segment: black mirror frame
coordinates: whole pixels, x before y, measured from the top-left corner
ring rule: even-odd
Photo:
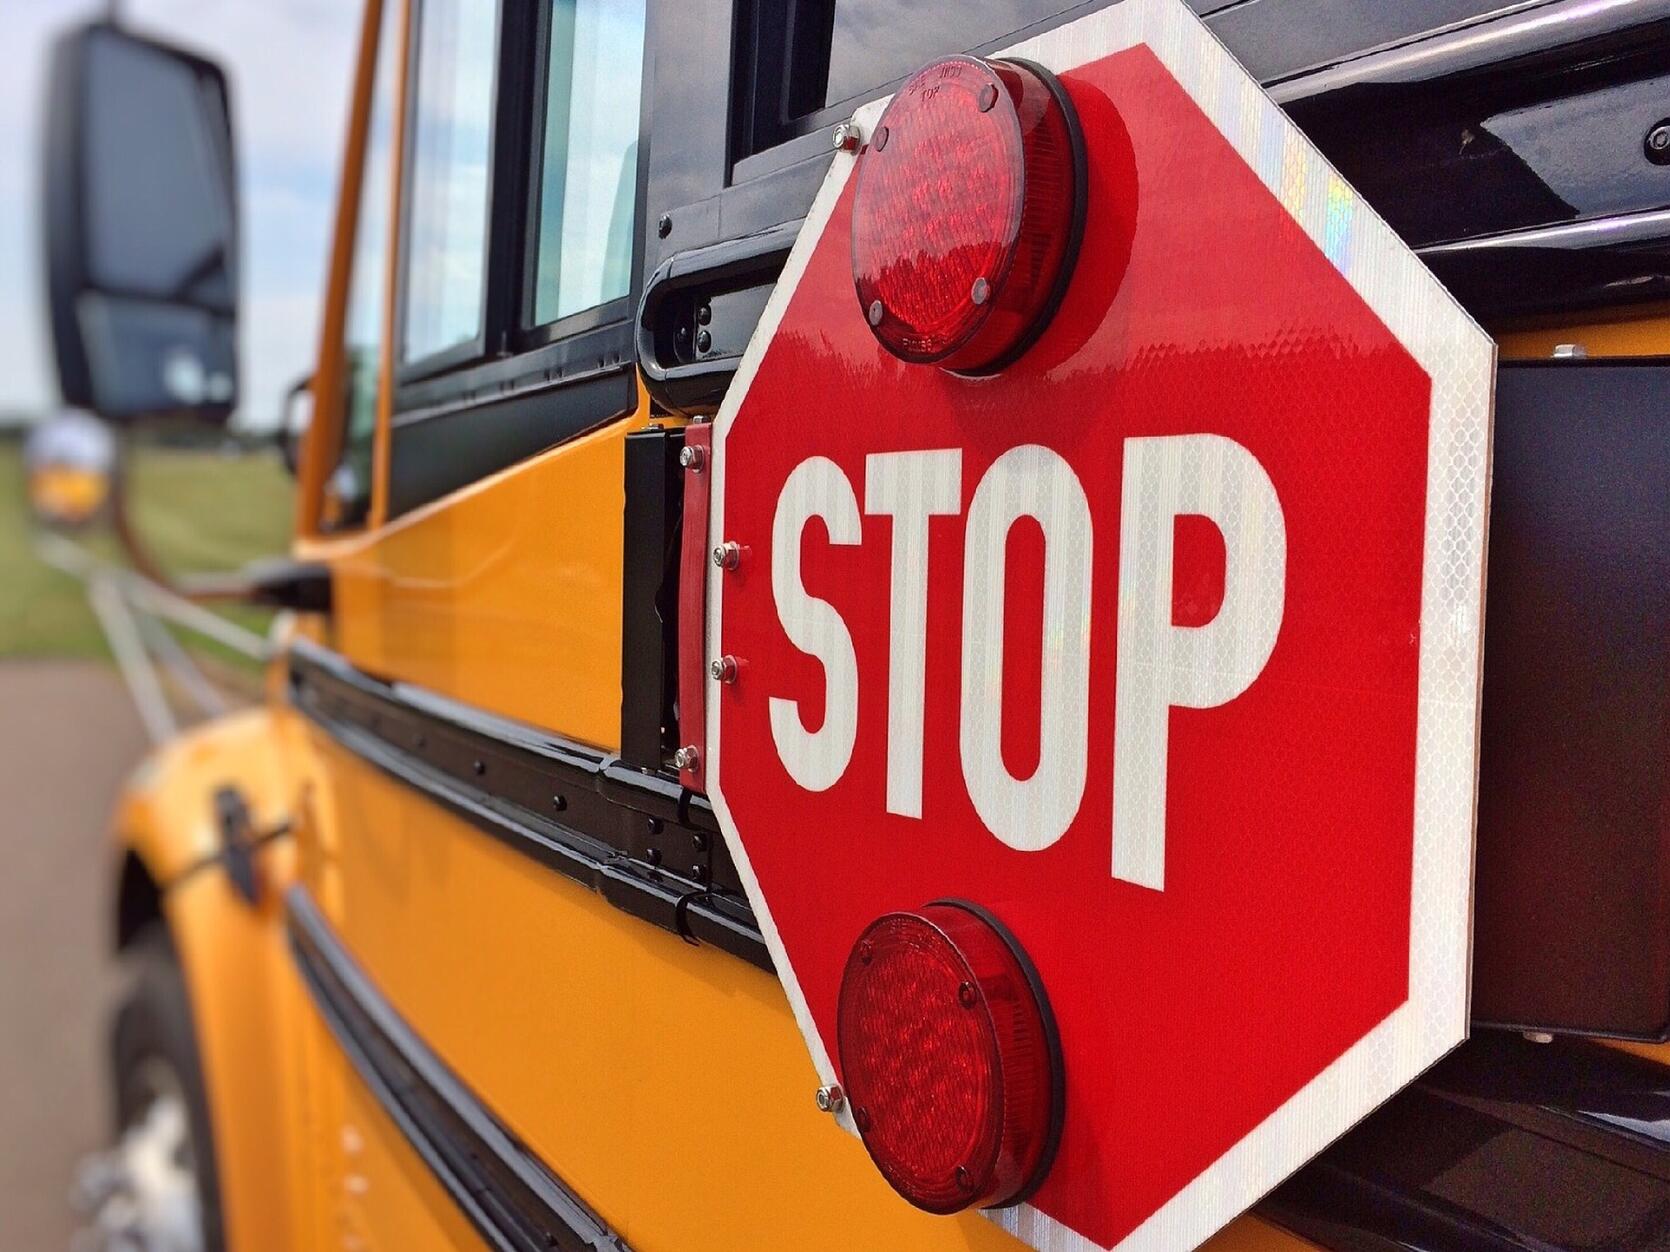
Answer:
[[[93,40],[115,38],[179,61],[215,86],[222,101],[225,129],[222,141],[228,176],[231,297],[224,303],[199,302],[184,297],[168,302],[230,320],[236,333],[240,295],[241,233],[238,157],[233,130],[230,82],[223,68],[212,60],[167,43],[135,34],[109,20],[96,20],[67,31],[54,43],[49,61],[42,190],[42,223],[48,317],[62,402],[93,412],[118,425],[150,417],[181,417],[211,425],[225,425],[236,409],[241,390],[240,367],[234,339],[231,394],[227,401],[206,400],[155,413],[111,414],[100,412],[92,369],[77,316],[78,298],[89,292],[105,292],[88,271],[87,182],[83,161],[88,95],[86,77]]]

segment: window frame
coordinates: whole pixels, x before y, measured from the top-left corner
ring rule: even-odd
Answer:
[[[619,380],[635,371],[634,322],[643,282],[656,15],[656,3],[647,2],[639,106],[630,290],[626,295],[543,325],[531,324],[537,263],[536,213],[542,172],[544,103],[553,0],[499,0],[490,126],[482,328],[475,339],[411,361],[401,361],[407,321],[417,111],[422,87],[417,70],[424,0],[409,0],[412,34],[405,53],[409,88],[404,105],[393,343],[395,356],[388,476],[389,517],[398,515],[480,478],[493,470],[461,460],[466,476],[446,487],[430,463],[419,467],[405,486],[397,480],[412,459],[433,460],[439,448],[477,439],[500,450],[490,459],[497,470],[635,408],[636,388]],[[458,432],[449,439],[430,429],[421,439],[414,428],[431,423]],[[538,396],[553,418],[542,423],[529,420]],[[452,419],[477,410],[480,423]]]

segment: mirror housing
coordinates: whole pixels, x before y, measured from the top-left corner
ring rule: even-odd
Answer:
[[[238,400],[239,229],[236,163],[227,76],[216,63],[101,21],[70,30],[54,46],[50,67],[43,189],[49,315],[62,400],[117,425],[166,416],[224,425]]]

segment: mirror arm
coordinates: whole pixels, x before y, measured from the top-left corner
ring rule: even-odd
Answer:
[[[182,594],[172,578],[163,570],[135,526],[129,503],[129,481],[127,452],[124,448],[118,458],[112,478],[111,493],[111,515],[113,528],[121,549],[134,569],[145,578],[177,594]]]
[[[331,567],[321,562],[298,561],[287,558],[272,558],[256,561],[233,573],[195,576],[184,580],[178,589],[180,594],[198,603],[241,603],[300,612],[330,613],[332,605]]]
[[[257,560],[232,573],[195,575],[176,580],[161,567],[135,526],[128,504],[126,458],[122,457],[113,476],[111,495],[112,525],[123,552],[135,570],[146,579],[184,599],[199,603],[240,603],[301,612],[330,613],[332,605],[331,567],[321,562],[296,561],[286,557]]]

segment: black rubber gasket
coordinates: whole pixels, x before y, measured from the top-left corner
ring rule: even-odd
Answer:
[[[1036,76],[1052,94],[1064,115],[1072,157],[1074,192],[1067,245],[1052,289],[1029,326],[1006,351],[992,361],[970,369],[945,371],[954,376],[973,380],[991,376],[1010,366],[1031,349],[1049,326],[1064,300],[1076,270],[1086,226],[1088,206],[1088,166],[1082,125],[1068,93],[1055,75],[1038,63],[1020,58],[1001,58],[1001,63],[1018,67]]]
[[[1044,984],[1034,964],[1018,940],[1005,924],[986,908],[965,899],[945,898],[932,901],[925,907],[942,906],[958,908],[971,914],[992,928],[1010,949],[1025,976],[1040,1012],[1051,1069],[1051,1115],[1044,1145],[1032,1177],[1025,1181],[1015,1195],[1000,1204],[987,1206],[987,1212],[1015,1207],[1030,1199],[1046,1179],[1055,1161],[1063,1130],[1065,1107],[1065,1072],[1058,1028]]]

